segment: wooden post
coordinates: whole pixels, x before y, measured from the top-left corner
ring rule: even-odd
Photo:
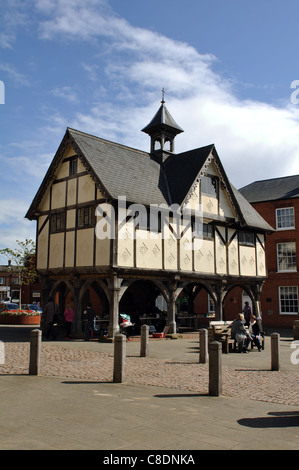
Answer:
[[[149,337],[149,326],[147,325],[142,325],[141,328],[141,334],[140,353],[140,357],[145,357],[148,355]]]
[[[41,341],[42,331],[37,329],[31,331],[30,336],[30,356],[29,371],[29,375],[38,375],[39,373],[40,368],[41,350]]]
[[[126,339],[125,335],[120,334],[116,334],[114,338],[114,365],[113,378],[113,382],[121,383],[125,381],[126,376],[125,373],[126,351]]]
[[[108,280],[109,296],[110,296],[109,307],[109,318],[108,333],[108,337],[113,339],[115,334],[119,334],[119,302],[120,288],[122,280],[115,275],[114,274],[113,278]]]
[[[214,396],[220,396],[222,392],[222,346],[220,342],[214,342],[210,343],[209,348],[209,395]]]
[[[207,329],[200,329],[199,332],[199,362],[204,364],[208,362],[208,333]]]
[[[272,333],[271,336],[271,370],[274,371],[279,371],[279,343],[280,337],[279,333]]]
[[[174,334],[177,332],[176,327],[176,319],[175,321],[176,313],[176,298],[175,291],[176,293],[177,283],[175,282],[170,282],[169,291],[169,296],[167,304],[167,323],[169,327],[169,329],[168,333],[170,334]]]

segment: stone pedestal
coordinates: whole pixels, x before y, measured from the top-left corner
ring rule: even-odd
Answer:
[[[293,323],[293,328],[294,340],[299,340],[299,320],[295,320]]]
[[[120,383],[125,382],[126,378],[125,368],[126,358],[126,337],[121,334],[116,334],[114,337],[114,365],[113,378],[113,382]]]
[[[220,396],[222,393],[222,347],[221,343],[217,342],[212,342],[209,346],[209,395],[214,396]]]
[[[274,371],[278,371],[279,369],[279,344],[280,336],[278,333],[274,333],[272,334],[271,335],[271,370]]]
[[[31,331],[30,336],[30,354],[29,371],[29,375],[38,375],[39,373],[40,368],[41,352],[41,343],[42,331],[37,329]]]

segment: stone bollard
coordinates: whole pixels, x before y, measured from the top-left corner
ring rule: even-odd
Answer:
[[[37,329],[31,331],[30,336],[30,354],[29,371],[29,375],[38,375],[39,373],[40,366],[41,352],[41,341],[42,331]]]
[[[299,340],[299,320],[295,320],[293,323],[293,330],[294,340]]]
[[[220,342],[211,342],[209,346],[209,395],[214,396],[220,396],[222,393],[222,346]]]
[[[148,355],[149,339],[149,326],[147,325],[142,325],[141,328],[141,334],[140,353],[140,357],[145,357]]]
[[[121,334],[114,335],[114,365],[113,378],[113,382],[120,383],[124,382],[126,378],[125,372],[126,354],[126,336]]]
[[[208,331],[205,329],[200,329],[199,332],[199,362],[204,364],[208,362]]]
[[[271,336],[271,370],[274,371],[278,371],[279,369],[279,343],[280,337],[279,333],[272,333]]]

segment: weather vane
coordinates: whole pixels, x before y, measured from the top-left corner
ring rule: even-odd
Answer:
[[[164,100],[165,95],[165,91],[163,87],[161,91],[162,93],[162,103],[166,102]]]

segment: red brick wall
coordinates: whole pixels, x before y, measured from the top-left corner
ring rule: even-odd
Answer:
[[[276,227],[276,209],[286,207],[294,207],[295,217],[295,224],[296,228],[292,230],[279,230],[271,234],[266,236],[266,251],[268,274],[268,278],[263,287],[261,298],[261,305],[263,316],[263,325],[271,327],[292,327],[293,321],[298,318],[298,315],[291,315],[279,314],[279,286],[297,286],[299,291],[299,272],[292,272],[283,273],[277,272],[277,243],[291,241],[296,243],[297,263],[297,271],[298,271],[299,261],[299,226],[299,198],[284,200],[267,202],[253,203],[252,205],[269,224],[275,229]]]

